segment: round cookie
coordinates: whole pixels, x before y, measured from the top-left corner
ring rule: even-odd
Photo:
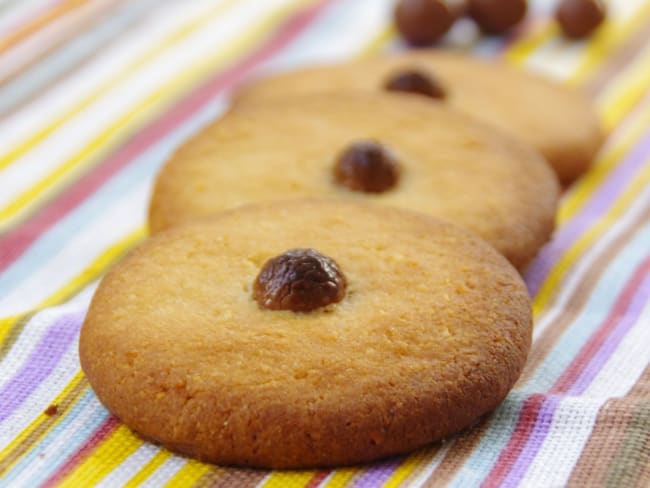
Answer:
[[[249,103],[296,94],[325,93],[339,94],[345,91],[384,91],[390,80],[401,73],[414,71],[429,76],[445,88],[447,95],[443,102],[511,133],[535,147],[546,157],[563,183],[569,183],[582,174],[590,165],[603,140],[603,135],[597,115],[587,98],[576,90],[529,73],[514,69],[498,62],[490,62],[437,50],[418,50],[331,66],[322,66],[298,70],[270,77],[242,88],[236,98],[236,103]]]
[[[336,96],[314,95],[239,107],[190,140],[175,153],[159,174],[152,197],[149,216],[150,231],[155,232],[188,220],[257,201],[312,197],[333,197],[368,201],[416,210],[446,219],[475,232],[492,244],[520,270],[533,258],[552,233],[559,189],[555,176],[544,160],[531,148],[463,115],[438,104],[424,104],[408,95],[367,93]],[[368,141],[378,142],[398,165],[398,177],[393,186],[378,192],[355,191],[337,181],[338,162]]]
[[[501,402],[520,374],[530,346],[532,325],[530,303],[525,286],[515,269],[489,245],[464,230],[416,212],[353,202],[306,200],[268,203],[241,208],[158,234],[136,249],[106,275],[96,292],[82,328],[79,347],[82,368],[101,402],[134,431],[175,451],[220,464],[281,468],[330,466],[364,462],[408,451],[447,437],[471,425]],[[338,302],[306,312],[264,309],[253,297],[256,278],[269,259],[293,249],[314,249],[336,262],[346,283],[345,294]]]

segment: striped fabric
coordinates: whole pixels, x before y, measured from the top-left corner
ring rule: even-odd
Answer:
[[[554,1],[532,1],[528,22],[509,38],[479,39],[468,24],[458,24],[446,41],[482,56],[501,56],[514,65],[535,69],[582,88],[592,97],[610,134],[592,170],[565,193],[559,215],[559,229],[526,274],[536,314],[533,350],[522,379],[497,411],[479,426],[440,445],[377,464],[329,471],[275,472],[221,468],[182,458],[137,438],[99,404],[80,371],[77,350],[78,331],[97,281],[107,269],[144,236],[145,213],[153,175],[178,144],[224,111],[229,90],[242,79],[262,70],[283,69],[317,61],[352,58],[403,48],[389,25],[393,0],[0,0],[0,486],[263,486],[267,487],[472,486],[650,486],[650,77],[650,0],[610,0],[608,22],[589,42],[564,42],[548,16]]]

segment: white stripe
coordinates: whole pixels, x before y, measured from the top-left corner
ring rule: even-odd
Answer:
[[[612,18],[621,23],[627,22],[627,21],[637,14],[638,10],[647,4],[647,0],[617,0],[608,2],[607,9],[608,7],[607,13],[608,17]]]
[[[149,477],[141,483],[140,488],[159,488],[166,485],[178,472],[181,469],[187,464],[188,460],[185,458],[178,456],[172,456]]]
[[[566,40],[559,36],[552,38],[528,56],[523,62],[524,66],[532,71],[541,73],[558,80],[563,80],[574,74],[583,61],[585,52],[585,45],[580,42]]]
[[[627,65],[623,70],[618,72],[613,80],[609,81],[598,96],[596,102],[599,107],[608,107],[615,106],[615,102],[620,99],[622,94],[626,94],[631,88],[638,84],[638,80],[647,74],[647,68],[650,63],[650,44],[646,44],[635,56],[633,61]]]
[[[129,66],[148,52],[164,43],[165,39],[178,30],[180,26],[184,26],[205,15],[210,6],[216,4],[208,0],[196,0],[185,5],[176,2],[170,3],[161,9],[154,9],[152,15],[148,16],[141,26],[116,39],[115,43],[108,46],[105,51],[85,64],[68,79],[44,92],[3,121],[0,137],[0,146],[6,152],[21,143],[56,119],[78,106],[80,100],[85,100],[109,79],[122,72]],[[222,3],[226,0],[219,0],[217,3]]]
[[[150,443],[144,442],[139,448],[119,464],[115,466],[113,470],[96,485],[96,488],[111,488],[124,485],[144,467],[161,449]]]
[[[12,5],[0,5],[3,10],[0,13],[0,31],[4,37],[5,36],[17,30],[32,17],[45,6],[48,2],[43,0],[21,0],[16,2]]]
[[[213,57],[215,53],[215,46],[223,46],[240,37],[242,32],[258,18],[267,15],[290,2],[290,0],[274,0],[266,2],[262,5],[251,3],[238,4],[236,8],[195,32],[184,41],[171,48],[163,58],[159,58],[148,65],[146,70],[142,70],[117,85],[107,94],[59,129],[54,137],[48,138],[23,157],[20,163],[9,167],[2,177],[0,189],[0,206],[8,204],[18,195],[31,187],[43,177],[45,173],[53,170],[63,162],[75,156],[100,134],[105,133],[114,122],[132,112],[134,107],[153,93],[159,92],[169,80],[174,78],[194,64]],[[144,119],[147,114],[142,112],[136,115],[138,119]]]
[[[36,444],[33,447],[39,446],[40,451],[38,456],[34,457],[28,468],[23,470],[16,478],[11,481],[11,486],[37,486],[45,480],[43,479],[47,474],[51,475],[56,469],[52,470],[53,463],[62,463],[66,460],[61,458],[61,453],[69,444],[71,438],[78,437],[82,439],[82,443],[93,433],[88,431],[87,421],[92,418],[98,415],[106,415],[108,411],[95,399],[86,404],[73,420],[62,431],[58,432],[57,436],[45,450],[42,445]],[[34,477],[40,478],[34,481]]]
[[[546,436],[538,453],[519,486],[564,487],[593,429],[599,410],[606,399],[589,400],[578,397],[569,397],[561,402],[554,414],[552,427]]]
[[[633,327],[626,335],[605,365],[599,372],[590,385],[582,395],[587,397],[606,398],[621,397],[627,394],[636,383],[649,363],[650,339],[650,302],[648,302]]]
[[[89,198],[67,215],[52,228],[42,234],[0,277],[0,290],[8,290],[16,288],[20,282],[31,274],[34,270],[48,267],[57,269],[57,256],[54,251],[43,251],[61,249],[70,238],[74,234],[88,222],[101,220],[107,206],[114,205],[130,193],[140,180],[147,183],[144,198],[149,201],[150,187],[152,180],[152,172],[170,153],[176,145],[225,110],[223,96],[217,96],[213,100],[204,103],[200,110],[184,123],[180,125],[133,161],[130,166],[117,174]],[[133,225],[137,228],[144,223],[145,210],[138,209],[138,221]],[[105,243],[106,247],[98,251],[98,256],[123,235],[114,235],[113,240],[107,239]],[[129,178],[133,183],[129,190],[122,190],[122,183]],[[88,266],[91,261],[79,262],[80,256],[76,256],[75,261],[80,267]],[[47,295],[34,296],[34,300],[40,302],[48,297]],[[46,259],[42,261],[41,257],[44,252],[47,252]],[[13,275],[14,279],[5,279],[9,274]],[[145,164],[148,168],[146,172],[141,169]],[[92,207],[92,212],[86,207]]]
[[[19,314],[37,307],[44,296],[50,296],[87,268],[89,262],[94,261],[101,253],[121,239],[136,231],[145,221],[145,210],[149,194],[150,182],[146,181],[140,184],[128,194],[124,196],[95,220],[82,228],[63,244],[59,252],[51,258],[47,265],[38,269],[7,294],[0,298],[0,316]]]
[[[16,373],[20,369],[36,347],[53,322],[63,316],[75,313],[79,313],[86,308],[91,298],[92,288],[87,288],[63,305],[46,309],[40,312],[30,319],[21,332],[18,338],[0,364],[0,389],[2,389],[5,385]]]
[[[647,210],[648,203],[650,203],[650,187],[640,193],[626,210],[615,220],[611,224],[585,252],[572,267],[571,272],[567,273],[559,292],[544,314],[540,317],[535,325],[533,333],[533,341],[537,340],[546,330],[552,324],[565,312],[569,303],[578,287],[584,285],[584,275],[591,270],[594,262],[609,248],[610,244],[626,231],[641,214]]]
[[[624,117],[612,131],[602,147],[594,165],[595,168],[609,160],[614,155],[618,156],[617,163],[621,159],[620,156],[625,154],[644,136],[650,123],[650,90],[647,95],[637,103],[633,109],[626,113]],[[606,110],[604,107],[602,111]]]
[[[431,475],[438,467],[442,462],[447,453],[450,449],[454,442],[449,440],[442,448],[438,450],[438,451],[433,458],[427,460],[427,465],[423,470],[416,478],[411,481],[410,486],[414,488],[419,488],[423,486]]]
[[[564,80],[575,74],[577,70],[584,61],[584,55],[588,46],[587,41],[566,40],[563,36],[559,35],[553,37],[525,58],[524,65],[532,70],[542,72],[556,79]],[[615,28],[620,30],[644,5],[646,0],[627,0],[623,2],[608,2],[607,21]]]
[[[5,80],[68,39],[75,36],[77,32],[96,17],[101,16],[103,12],[112,6],[115,0],[97,0],[89,2],[73,9],[57,19],[48,23],[23,41],[7,51],[0,56],[0,80]]]
[[[80,369],[77,348],[79,348],[75,339],[70,345],[56,367],[43,382],[32,393],[15,412],[0,423],[0,450],[7,446],[21,432],[43,412],[63,389],[67,386]]]
[[[255,73],[284,71],[301,66],[338,61],[346,59],[359,54],[377,34],[385,29],[388,16],[393,4],[393,0],[359,0],[352,2],[336,2],[323,13],[312,26],[287,47],[284,51],[268,62],[261,65],[256,69]],[[336,35],[329,35],[335,29]],[[327,38],[327,42],[323,42],[323,38]],[[363,18],[363,22],[358,21]]]
[[[266,483],[273,475],[273,473],[271,473],[267,475],[260,481],[258,483],[256,486],[256,488],[262,488]]]
[[[579,397],[568,397],[562,401],[553,417],[553,424],[523,481],[522,486],[533,486],[536,482],[541,486],[565,486],[573,468],[591,434],[601,407],[611,398],[622,397],[632,389],[649,363],[648,351],[650,347],[650,310],[650,301],[644,309],[632,328],[621,342],[614,353],[589,386]]]
[[[31,99],[38,96],[44,91],[51,89],[53,85],[60,82],[85,63],[90,61],[103,49],[130,30],[148,13],[159,0],[134,0],[125,7],[119,8],[105,19],[95,22],[92,29],[82,29],[76,37],[10,80],[0,88],[0,113],[6,114],[26,103]]]

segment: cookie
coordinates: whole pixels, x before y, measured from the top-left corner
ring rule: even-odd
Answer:
[[[149,215],[150,231],[155,232],[188,220],[256,201],[311,197],[330,197],[361,200],[416,210],[447,219],[475,232],[492,244],[519,268],[524,268],[551,235],[559,192],[555,175],[541,156],[527,146],[440,104],[422,104],[415,97],[399,94],[366,93],[340,96],[314,95],[239,107],[189,141],[177,151],[160,172],[153,192]]]
[[[603,140],[603,136],[597,115],[587,98],[576,90],[532,74],[517,70],[496,62],[482,61],[462,55],[433,50],[419,50],[396,55],[363,60],[339,65],[308,68],[274,76],[242,88],[236,98],[236,103],[248,103],[295,94],[326,93],[338,94],[344,91],[384,91],[400,77],[421,75],[444,87],[446,94],[444,103],[507,131],[538,149],[550,163],[563,183],[570,183],[588,169]]]
[[[531,342],[531,310],[526,288],[516,270],[488,244],[466,231],[420,213],[368,204],[331,200],[293,200],[248,206],[160,233],[140,246],[107,274],[99,285],[82,328],[79,347],[82,368],[101,402],[134,431],[175,451],[218,464],[278,468],[336,466],[369,461],[409,451],[447,437],[475,423],[503,400],[522,370]]]

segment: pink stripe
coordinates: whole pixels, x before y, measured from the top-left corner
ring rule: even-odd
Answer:
[[[52,487],[56,485],[75,470],[94,450],[118,428],[121,424],[117,418],[111,416],[93,432],[87,441],[49,478],[40,486],[45,487]]]
[[[331,472],[332,471],[318,471],[314,476],[308,483],[304,488],[315,488],[319,486],[323,480],[325,480],[327,477]]]
[[[525,474],[535,458],[551,428],[555,412],[561,401],[561,397],[555,396],[545,398],[537,414],[536,418],[532,419],[534,426],[526,443],[518,457],[511,465],[512,469],[503,482],[501,486],[517,486]]]
[[[537,396],[543,401],[547,397],[546,405],[541,405],[536,408],[525,403],[519,418],[515,433],[520,430],[527,432],[524,437],[512,438],[502,452],[483,485],[487,487],[499,486],[502,482],[505,486],[515,485],[524,476],[550,429],[554,414],[561,401],[561,395],[566,393],[579,394],[585,390],[605,364],[620,342],[638,318],[644,307],[650,294],[650,258],[647,258],[637,269],[621,293],[616,303],[603,323],[578,354],[546,395],[539,394],[531,396],[529,400]],[[530,426],[522,425],[530,422]]]
[[[550,393],[563,393],[568,391],[573,383],[577,381],[590,360],[596,353],[598,349],[608,338],[612,331],[620,324],[623,317],[634,319],[640,314],[643,304],[634,299],[635,293],[650,270],[650,258],[647,258],[637,269],[620,296],[604,323],[585,345],[577,356],[551,389]],[[632,310],[632,305],[636,306]]]
[[[114,175],[134,161],[160,139],[166,136],[197,113],[201,107],[243,78],[256,65],[266,61],[286,46],[306,28],[310,25],[332,0],[324,0],[293,16],[258,50],[224,72],[220,72],[144,129],[97,167],[83,177],[72,187],[60,194],[58,198],[39,210],[36,214],[12,230],[0,239],[0,273],[16,260],[45,232],[71,212]]]
[[[489,488],[498,487],[508,474],[510,468],[516,461],[525,445],[528,438],[534,427],[536,419],[544,401],[544,397],[541,393],[530,396],[525,402],[519,416],[516,428],[507,446],[502,450],[500,455],[487,478],[482,483],[482,488]]]
[[[580,395],[589,387],[597,375],[601,371],[618,347],[627,334],[632,328],[638,319],[645,305],[649,303],[650,291],[650,277],[646,272],[645,279],[639,288],[625,316],[617,323],[616,327],[600,345],[598,352],[591,360],[587,366],[580,372],[578,377],[573,383],[572,387],[568,389],[568,393],[572,395]]]

